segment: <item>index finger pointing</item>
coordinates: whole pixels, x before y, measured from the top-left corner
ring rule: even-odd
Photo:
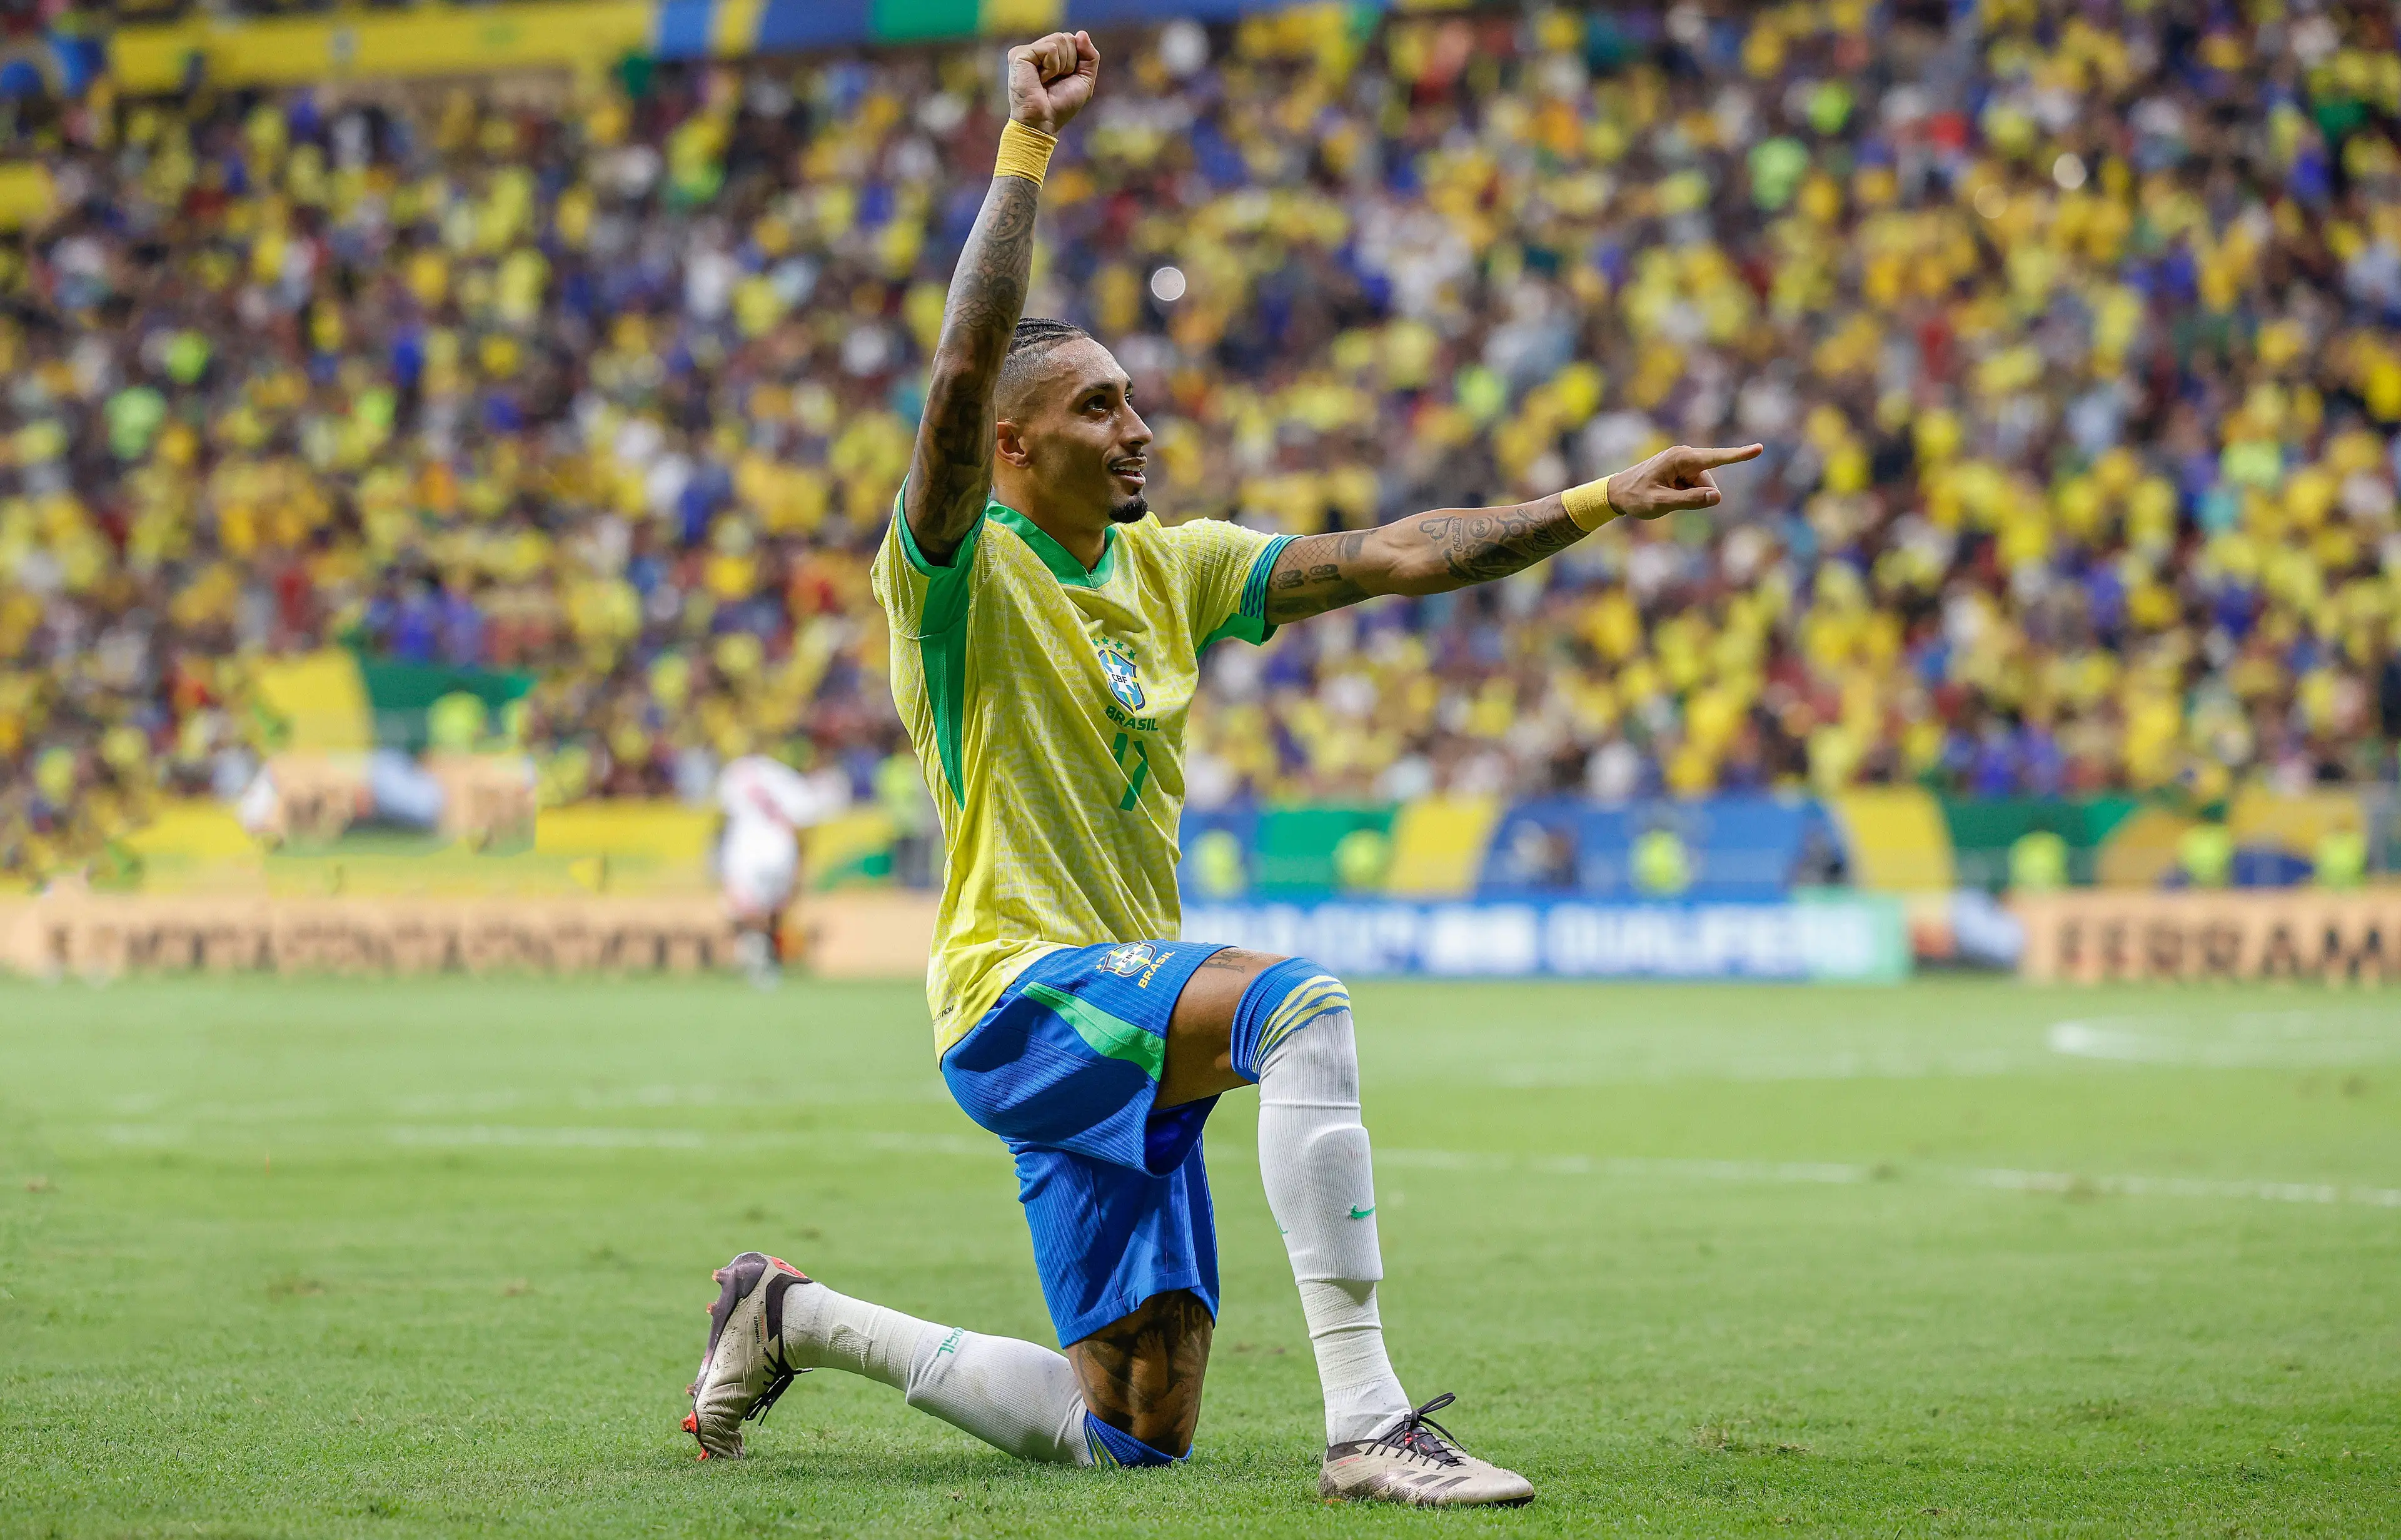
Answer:
[[[1763,451],[1763,444],[1754,443],[1745,447],[1733,447],[1698,448],[1692,451],[1702,468],[1707,469],[1749,461],[1759,457]]]

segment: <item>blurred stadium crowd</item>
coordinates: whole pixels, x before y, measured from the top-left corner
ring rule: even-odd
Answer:
[[[1979,795],[2172,789],[2206,803],[2239,786],[2389,778],[2401,722],[2401,59],[2387,6],[2059,4],[1819,3],[1359,20],[1350,7],[1103,37],[1105,88],[1052,169],[1032,311],[1077,320],[1118,351],[1156,434],[1158,508],[1300,533],[1546,492],[1677,441],[1768,443],[1719,515],[1619,527],[1493,590],[1370,607],[1216,654],[1190,758],[1196,804],[1243,797],[1403,799],[1443,789],[1620,796],[1915,779]],[[799,742],[852,763],[864,791],[900,740],[865,571],[904,466],[947,274],[985,186],[999,123],[994,46],[693,68],[629,66],[545,105],[449,90],[87,102],[10,120],[16,149],[49,162],[61,214],[0,253],[0,863],[38,871],[134,820],[160,789],[237,791],[278,731],[249,688],[259,659],[327,646],[538,673],[516,734],[553,799],[697,791],[723,759]]]

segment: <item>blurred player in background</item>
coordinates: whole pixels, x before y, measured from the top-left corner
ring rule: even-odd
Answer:
[[[782,916],[796,889],[801,867],[801,832],[844,812],[851,803],[848,778],[831,767],[805,775],[774,757],[753,754],[732,760],[718,776],[717,799],[723,824],[718,848],[718,871],[729,912],[738,929],[737,952],[746,971],[755,985],[770,988],[780,980]]]
[[[1516,506],[1430,512],[1371,530],[1273,538],[1222,520],[1162,527],[1145,501],[1150,438],[1118,360],[1077,326],[1022,319],[1038,192],[1057,131],[1091,100],[1100,60],[1087,34],[1056,34],[1009,54],[1009,111],[993,183],[954,276],[912,461],[873,578],[892,626],[894,690],[942,819],[948,859],[928,988],[943,1076],[965,1110],[1012,1150],[1048,1307],[1065,1352],[927,1323],[843,1295],[756,1251],[725,1266],[688,1428],[707,1455],[739,1455],[741,1422],[762,1414],[799,1371],[841,1367],[902,1389],[909,1402],[1021,1457],[1077,1464],[1143,1465],[1180,1461],[1191,1448],[1219,1295],[1214,1218],[1199,1140],[1219,1094],[1258,1085],[1260,1173],[1298,1285],[1325,1398],[1321,1494],[1434,1506],[1516,1505],[1534,1493],[1525,1478],[1469,1455],[1430,1417],[1450,1396],[1412,1406],[1385,1351],[1376,1295],[1382,1271],[1348,993],[1317,964],[1180,940],[1176,835],[1184,791],[1181,741],[1202,649],[1379,595],[1440,593],[1520,571],[1623,513],[1646,517],[1720,502],[1709,471],[1760,451],[1669,448],[1630,471]]]

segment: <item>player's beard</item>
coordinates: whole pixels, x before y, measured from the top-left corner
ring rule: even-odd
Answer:
[[[1112,505],[1109,510],[1109,517],[1113,523],[1127,524],[1139,521],[1148,514],[1149,510],[1146,498],[1138,493]]]

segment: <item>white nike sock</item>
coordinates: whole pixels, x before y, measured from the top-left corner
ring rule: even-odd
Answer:
[[[1385,1353],[1374,1286],[1382,1274],[1375,1221],[1370,1144],[1361,1115],[1352,1018],[1347,1009],[1324,1015],[1287,1034],[1266,1053],[1260,1066],[1259,1160],[1265,1193],[1286,1242],[1319,1368],[1329,1444],[1376,1437],[1412,1409]]]
[[[784,1306],[783,1344],[791,1367],[842,1368],[903,1391],[907,1403],[1023,1460],[1083,1465],[1093,1464],[1085,1431],[1086,1410],[1076,1374],[1065,1356],[1034,1343],[947,1327],[843,1295],[815,1282],[789,1288]]]

